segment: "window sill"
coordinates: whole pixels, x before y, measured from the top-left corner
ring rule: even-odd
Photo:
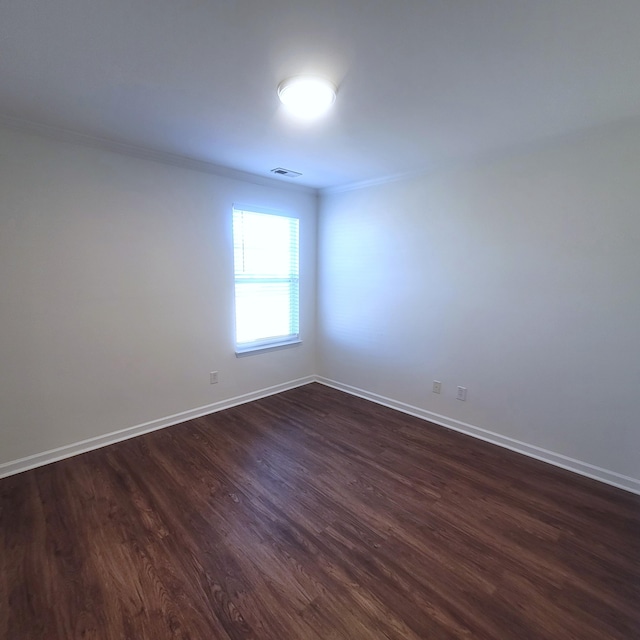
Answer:
[[[272,344],[257,346],[253,346],[243,349],[236,350],[236,356],[237,358],[260,354],[261,353],[289,348],[302,344],[300,339],[290,341]]]

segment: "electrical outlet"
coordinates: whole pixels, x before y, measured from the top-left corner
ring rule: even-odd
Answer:
[[[433,393],[440,394],[441,392],[441,384],[443,384],[439,381],[435,380],[434,379],[432,389]]]
[[[466,401],[467,395],[467,389],[466,387],[458,386],[457,389],[457,399],[462,401]]]
[[[216,371],[210,373],[210,384],[217,384],[218,382],[218,372]]]

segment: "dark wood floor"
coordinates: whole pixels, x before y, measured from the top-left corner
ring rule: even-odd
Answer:
[[[165,638],[315,640],[436,639],[454,638],[535,640],[640,638],[640,498],[314,383],[0,481],[0,637],[14,639],[100,638],[161,640]]]

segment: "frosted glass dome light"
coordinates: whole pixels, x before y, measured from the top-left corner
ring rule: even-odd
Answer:
[[[278,95],[281,101],[288,111],[299,118],[307,120],[316,118],[324,114],[334,103],[336,96],[336,87],[330,82],[320,77],[298,76],[283,81],[278,87]]]

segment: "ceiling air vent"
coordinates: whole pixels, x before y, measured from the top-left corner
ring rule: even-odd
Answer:
[[[271,172],[279,176],[284,176],[292,178],[296,178],[302,175],[300,172],[298,172],[279,167],[271,170]]]

